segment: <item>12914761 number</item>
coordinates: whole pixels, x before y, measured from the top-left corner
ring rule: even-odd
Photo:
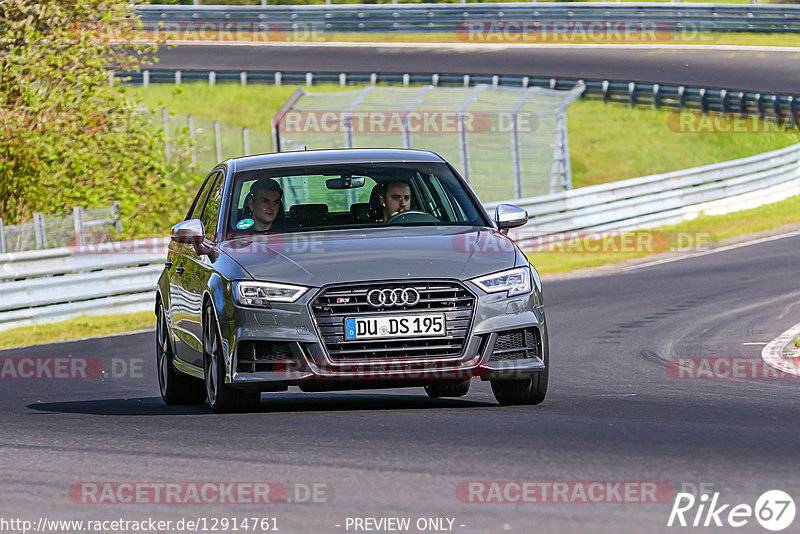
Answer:
[[[438,336],[446,334],[446,320],[444,314],[425,314],[423,315],[405,315],[399,316],[346,318],[344,322],[344,329],[345,339],[352,340],[379,338],[386,338],[432,336]]]

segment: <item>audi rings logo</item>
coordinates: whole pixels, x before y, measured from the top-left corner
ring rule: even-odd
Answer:
[[[413,306],[420,302],[421,297],[418,291],[413,288],[397,288],[395,289],[372,289],[367,294],[367,300],[370,305],[376,308],[384,307],[403,306]]]

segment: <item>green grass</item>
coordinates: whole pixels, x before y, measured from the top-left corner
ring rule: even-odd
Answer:
[[[541,252],[527,254],[531,261],[542,274],[550,274],[568,272],[580,269],[621,262],[679,248],[712,243],[738,236],[771,230],[792,223],[800,222],[800,196],[794,196],[785,200],[751,209],[718,216],[701,216],[693,220],[670,226],[635,232],[630,235],[648,238],[656,245],[652,247],[629,247],[630,252],[585,252],[586,242],[578,242],[550,252]]]
[[[153,311],[148,311],[128,314],[101,316],[82,316],[65,321],[15,328],[4,331],[0,337],[0,349],[66,341],[90,337],[101,337],[119,333],[132,332],[154,328],[155,316]]]
[[[744,157],[788,146],[800,141],[797,133],[698,134],[673,132],[666,124],[672,112],[649,109],[635,109],[619,104],[605,104],[595,101],[577,101],[568,108],[568,122],[570,153],[573,175],[573,188],[682,169]],[[175,112],[193,114],[198,122],[204,118],[263,132],[263,146],[271,150],[270,123],[273,116],[297,87],[289,86],[219,84],[212,87],[201,82],[175,87],[171,85],[152,85],[147,88],[133,87],[128,90],[143,97],[149,105],[162,105]],[[473,167],[476,189],[485,201],[507,198],[485,198],[497,182],[496,176],[510,161],[509,155],[505,161],[483,165],[477,161]],[[240,132],[229,132],[223,139],[223,158],[241,154]],[[206,151],[200,166],[202,172],[208,170],[215,164],[215,154]],[[336,85],[328,84],[309,88],[314,92],[342,90]],[[488,139],[474,147],[478,150],[492,150]],[[445,153],[458,166],[458,156]],[[442,140],[431,137],[431,141],[441,145]],[[507,138],[503,137],[498,142],[507,144]],[[436,152],[441,147],[430,145]]]

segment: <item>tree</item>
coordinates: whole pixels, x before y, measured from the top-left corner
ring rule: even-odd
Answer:
[[[175,216],[176,206],[184,206],[186,193],[177,183],[185,182],[181,164],[169,166],[165,161],[163,130],[136,107],[139,103],[128,95],[123,87],[111,82],[113,71],[137,70],[139,62],[151,59],[155,46],[135,44],[133,40],[138,21],[126,0],[0,0],[0,216],[9,224],[31,219],[33,210],[48,213],[67,211],[76,205],[92,207],[118,200],[128,232],[164,232],[163,222]]]

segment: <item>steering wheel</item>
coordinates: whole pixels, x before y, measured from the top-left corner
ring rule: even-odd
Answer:
[[[438,218],[428,213],[414,210],[405,210],[397,213],[388,219],[385,224],[410,223],[441,222]]]

